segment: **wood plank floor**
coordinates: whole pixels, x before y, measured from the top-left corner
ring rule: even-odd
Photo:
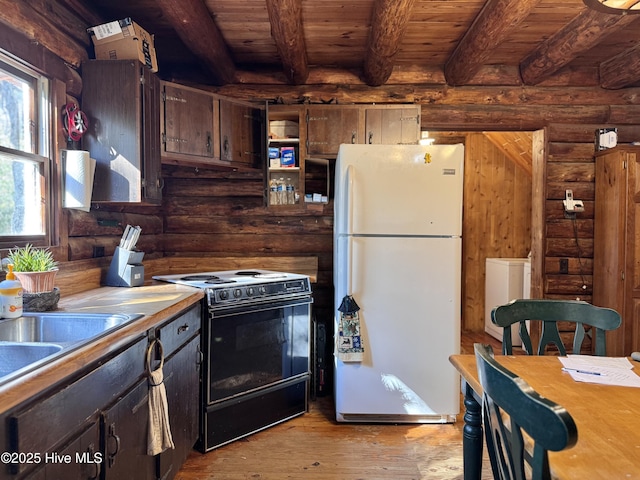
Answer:
[[[462,412],[455,424],[429,425],[340,424],[335,421],[332,397],[320,397],[311,403],[308,413],[205,454],[193,452],[176,476],[175,480],[282,480],[286,479],[333,480],[373,480],[382,479],[405,480],[461,480],[463,476],[462,449]],[[461,348],[462,353],[473,353],[473,342],[491,343],[498,352],[499,342],[485,334],[464,334]],[[486,457],[483,466],[483,480],[492,479],[489,463]],[[461,397],[461,412],[464,411]]]

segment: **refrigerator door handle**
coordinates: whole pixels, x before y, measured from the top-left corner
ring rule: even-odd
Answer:
[[[347,276],[347,289],[346,293],[351,296],[352,292],[352,272],[351,265],[353,242],[353,194],[355,181],[354,174],[355,174],[353,166],[349,165],[346,169],[345,176],[346,174],[346,192],[345,199],[346,197],[347,219],[346,232],[348,233],[347,242],[346,260],[347,270],[346,268]]]
[[[353,209],[354,211],[353,200],[354,200],[353,195],[355,183],[354,175],[355,175],[354,169],[352,165],[349,165],[346,169],[345,175],[346,177],[346,194],[345,196],[346,200],[345,204],[347,209],[347,221],[346,230],[347,234],[353,234]]]

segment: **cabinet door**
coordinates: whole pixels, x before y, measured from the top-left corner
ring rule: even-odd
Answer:
[[[420,106],[411,106],[406,108],[388,108],[384,107],[376,108],[367,108],[365,114],[365,121],[366,143],[371,144],[417,144],[420,137]]]
[[[627,355],[632,352],[624,347],[630,338],[624,339],[630,330],[634,312],[628,306],[628,299],[631,294],[629,287],[634,281],[633,270],[627,272],[627,265],[632,265],[628,258],[633,253],[627,243],[628,234],[632,236],[636,233],[627,225],[634,213],[628,211],[628,198],[635,192],[629,192],[628,188],[633,188],[636,168],[634,155],[630,162],[625,152],[618,150],[596,157],[596,184],[595,199],[593,304],[615,309],[622,315],[623,323],[618,329],[607,333],[607,354],[613,356]]]
[[[133,478],[141,480],[155,478],[155,457],[147,455],[147,442],[149,413],[148,404],[148,382],[145,377],[131,390],[111,407],[102,413],[102,425],[105,445],[104,472],[104,478],[118,480],[129,478]]]
[[[187,155],[198,157],[204,160],[214,158],[214,99],[212,95],[172,84],[164,84],[163,89],[164,122],[163,149],[163,154],[168,156],[172,154]]]
[[[97,202],[130,202],[158,204],[161,198],[160,123],[160,81],[150,70],[136,61],[105,61],[93,60],[83,63],[83,84],[82,107],[88,118],[89,126],[87,133],[83,138],[83,145],[97,162],[92,201]]]
[[[161,89],[159,80],[146,66],[140,66],[142,81],[141,85],[142,93],[142,123],[141,127],[143,139],[142,158],[142,201],[153,204],[160,204],[162,196],[161,158],[160,135],[160,101]]]
[[[264,128],[263,113],[261,109],[244,104],[220,98],[220,159],[251,167],[258,167],[263,157],[264,147]]]
[[[70,480],[96,480],[100,478],[103,457],[100,448],[100,427],[99,423],[94,423],[77,438],[58,454],[55,461],[47,462],[42,468],[27,477],[33,480],[57,480],[61,479]]]
[[[309,106],[307,110],[307,154],[311,156],[315,155],[322,156],[333,156],[337,155],[340,143],[362,143],[359,117],[360,109],[356,107],[333,106],[325,107],[319,106]]]
[[[176,449],[167,450],[159,455],[159,478],[173,478],[191,451],[198,438],[199,432],[199,391],[200,359],[200,336],[198,335],[170,358],[166,360],[163,370],[164,375],[172,436]]]

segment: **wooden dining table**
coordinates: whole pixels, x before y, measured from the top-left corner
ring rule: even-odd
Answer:
[[[578,432],[578,440],[575,446],[559,452],[549,452],[549,460],[552,477],[558,479],[603,479],[607,480],[626,479],[640,479],[640,388],[602,385],[574,381],[568,372],[562,372],[562,364],[557,356],[530,356],[526,355],[508,356],[496,354],[495,358],[501,364],[524,380],[541,395],[565,407],[575,421]],[[463,438],[464,480],[481,479],[483,439],[481,408],[483,391],[478,379],[475,355],[452,355],[449,360],[461,374],[465,408]],[[640,363],[630,360],[636,373],[640,375]]]

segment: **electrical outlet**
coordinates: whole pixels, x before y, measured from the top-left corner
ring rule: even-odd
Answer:
[[[104,246],[94,246],[93,249],[93,258],[104,257],[105,255],[105,251]]]
[[[559,270],[561,274],[568,274],[568,258],[561,258],[559,264]]]

